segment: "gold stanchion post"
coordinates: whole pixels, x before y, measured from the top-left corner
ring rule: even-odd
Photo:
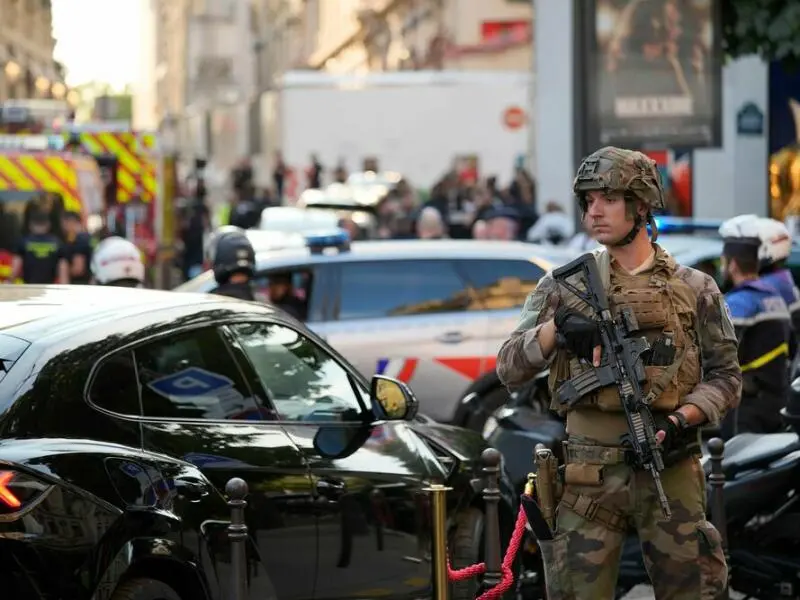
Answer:
[[[451,488],[438,484],[432,484],[423,490],[431,494],[432,504],[432,560],[433,582],[433,600],[448,600],[449,594],[449,586],[447,566],[446,497],[447,493]]]

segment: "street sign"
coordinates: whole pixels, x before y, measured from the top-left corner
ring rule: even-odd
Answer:
[[[759,136],[763,134],[764,126],[764,115],[760,108],[753,102],[745,102],[737,113],[737,132],[739,135],[754,136]]]
[[[152,381],[147,386],[163,396],[172,397],[194,397],[206,395],[224,388],[233,386],[233,382],[226,377],[197,367],[191,367],[178,372]]]

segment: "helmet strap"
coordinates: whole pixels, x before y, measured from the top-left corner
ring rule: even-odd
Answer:
[[[622,238],[616,242],[608,244],[609,246],[618,247],[625,246],[631,243],[648,220],[649,219],[637,213],[634,219],[633,225],[630,231]]]

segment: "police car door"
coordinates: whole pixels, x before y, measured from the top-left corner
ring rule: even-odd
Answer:
[[[395,377],[410,384],[422,403],[422,410],[434,419],[446,421],[452,420],[459,396],[479,374],[488,318],[473,290],[467,286],[457,272],[452,261],[433,259],[418,260],[339,262],[335,276],[338,293],[334,302],[332,320],[314,327],[323,336],[367,377],[377,373]]]

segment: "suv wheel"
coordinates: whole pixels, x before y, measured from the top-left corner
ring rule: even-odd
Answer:
[[[178,594],[169,586],[158,580],[146,578],[135,578],[127,581],[118,586],[113,595],[111,600],[182,600]]]

